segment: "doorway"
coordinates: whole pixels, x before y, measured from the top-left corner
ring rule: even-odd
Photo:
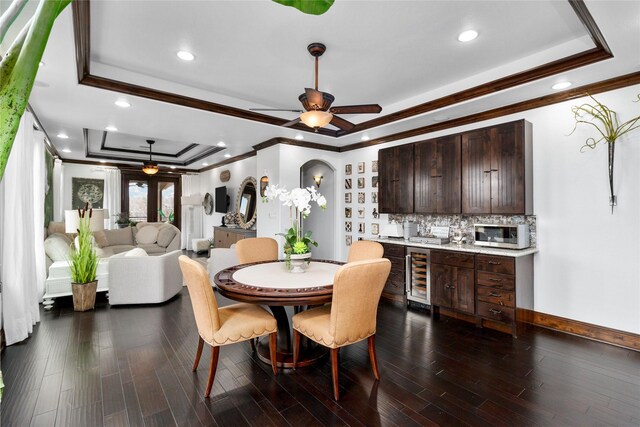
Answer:
[[[307,219],[303,219],[303,231],[312,231],[312,238],[318,243],[318,247],[312,247],[313,258],[318,259],[337,259],[335,247],[335,223],[334,219],[336,203],[334,169],[326,162],[319,160],[311,160],[301,166],[301,187],[315,187],[327,200],[327,209],[323,210],[314,202],[311,203],[311,212]],[[320,177],[320,186],[316,185],[314,177]]]
[[[138,222],[169,222],[180,229],[180,214],[181,210],[180,199],[181,193],[180,176],[166,174],[148,175],[143,173],[129,172],[123,172],[121,198],[122,211],[128,214],[131,221]]]

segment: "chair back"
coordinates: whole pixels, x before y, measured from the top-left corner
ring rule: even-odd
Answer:
[[[357,241],[352,244],[349,251],[348,263],[365,260],[369,260],[382,258],[384,252],[384,248],[380,243],[366,240],[360,240],[362,241]]]
[[[243,264],[266,261],[278,261],[278,245],[276,239],[262,237],[260,238],[250,238],[239,240],[236,244],[236,252],[239,264]]]
[[[329,331],[338,346],[359,341],[375,333],[377,308],[381,294],[391,268],[391,263],[388,259],[380,258],[380,259],[360,261],[346,264],[339,269],[334,276],[333,293],[331,309]]]
[[[220,327],[220,321],[217,302],[206,270],[202,265],[186,256],[183,255],[179,257],[179,265],[188,288],[196,322],[200,336],[208,343],[212,342],[214,334]]]

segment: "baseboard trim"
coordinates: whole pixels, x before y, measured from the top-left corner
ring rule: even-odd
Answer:
[[[518,309],[518,320],[538,326],[562,332],[629,349],[640,351],[640,335],[579,321],[530,310]]]

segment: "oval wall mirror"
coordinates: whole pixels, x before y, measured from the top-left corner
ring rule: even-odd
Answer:
[[[240,185],[236,199],[236,211],[238,214],[238,223],[241,228],[248,229],[252,227],[256,221],[257,213],[256,205],[257,199],[257,182],[255,178],[251,177],[246,177]]]

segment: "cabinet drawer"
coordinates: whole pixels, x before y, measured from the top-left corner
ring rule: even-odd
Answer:
[[[509,323],[513,323],[515,318],[515,309],[502,306],[485,302],[479,301],[477,307],[477,314],[482,317],[496,321],[500,322]]]
[[[513,276],[508,275],[504,275],[492,273],[481,271],[477,271],[477,278],[476,280],[478,285],[490,287],[497,289],[513,290],[515,286],[515,281]]]
[[[431,263],[441,264],[460,267],[467,268],[474,268],[474,254],[469,254],[457,252],[432,250],[431,253]]]
[[[477,270],[497,273],[504,274],[515,275],[515,262],[514,258],[508,257],[497,256],[483,255],[477,255]]]
[[[404,273],[400,272],[392,271],[389,276],[385,285],[383,291],[392,294],[403,295],[405,291],[405,280]]]
[[[384,251],[384,255],[383,256],[387,258],[400,258],[404,259],[405,255],[405,247],[401,245],[385,244],[383,244]]]
[[[479,286],[477,289],[477,296],[479,303],[480,301],[513,308],[515,305],[515,297],[514,292]]]

